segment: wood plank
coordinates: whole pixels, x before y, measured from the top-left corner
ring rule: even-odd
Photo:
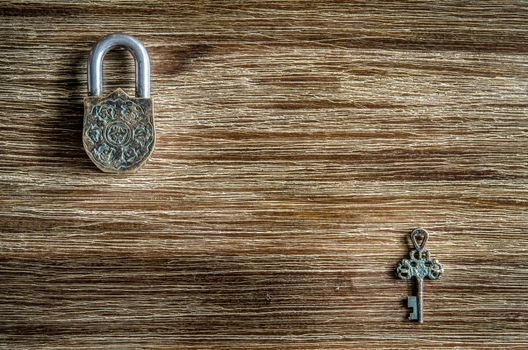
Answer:
[[[528,175],[528,68],[527,64],[528,8],[524,1],[408,2],[348,1],[77,1],[3,1],[0,5],[0,217],[0,349],[377,349],[418,348],[449,349],[528,348]],[[153,64],[152,83],[158,141],[152,158],[137,174],[117,176],[99,172],[81,148],[82,100],[86,93],[86,59],[91,46],[105,34],[124,31],[145,42]],[[429,249],[446,267],[442,281],[425,282],[425,324],[409,323],[404,300],[414,284],[396,279],[393,268],[410,250],[409,232],[420,225],[430,231]],[[120,87],[133,92],[133,60],[124,50],[110,51],[105,64],[106,92]]]

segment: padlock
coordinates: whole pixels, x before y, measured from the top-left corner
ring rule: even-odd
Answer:
[[[92,49],[88,61],[88,95],[84,101],[83,145],[88,155],[95,165],[104,172],[121,173],[136,171],[149,157],[153,151],[155,143],[155,127],[153,115],[153,105],[150,96],[150,61],[147,51],[141,42],[132,36],[121,34],[112,34],[101,39]],[[135,97],[130,97],[120,88],[106,96],[102,96],[103,76],[103,60],[106,53],[116,47],[123,47],[129,50],[135,59],[136,81]]]

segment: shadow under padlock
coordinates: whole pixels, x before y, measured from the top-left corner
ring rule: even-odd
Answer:
[[[83,145],[88,155],[95,165],[104,172],[119,173],[133,172],[143,165],[153,151],[155,143],[155,130],[152,100],[150,96],[150,62],[148,54],[142,43],[132,36],[121,34],[114,34],[105,37],[98,42],[91,51],[88,61],[88,97],[84,99],[85,109],[83,127]],[[135,97],[131,97],[119,88],[108,94],[103,94],[103,60],[108,51],[119,46],[124,47],[130,51],[135,59],[136,71]]]

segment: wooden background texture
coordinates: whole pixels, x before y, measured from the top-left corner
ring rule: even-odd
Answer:
[[[0,169],[1,189],[0,282],[0,349],[528,349],[528,1],[291,1],[1,1],[0,6]],[[81,144],[83,98],[86,94],[86,60],[90,49],[103,35],[122,31],[142,39],[150,53],[158,139],[152,158],[137,174],[116,176],[99,172],[86,155]],[[425,324],[408,322],[405,299],[415,284],[395,278],[394,266],[409,254],[409,232],[418,225],[430,231],[429,249],[446,266],[442,281],[425,281]],[[124,49],[108,53],[105,66],[105,92],[120,86],[132,94],[134,83],[133,58]]]

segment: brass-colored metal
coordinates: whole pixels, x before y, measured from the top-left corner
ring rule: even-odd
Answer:
[[[408,296],[408,307],[414,309],[410,314],[409,319],[423,323],[424,319],[424,279],[427,278],[432,280],[436,280],[440,278],[444,270],[442,265],[437,259],[432,259],[429,252],[425,247],[427,241],[429,236],[427,231],[421,228],[417,228],[411,232],[410,237],[415,249],[410,251],[410,259],[403,259],[398,265],[396,269],[397,276],[402,279],[409,280],[416,277],[417,283],[417,296]],[[417,240],[421,238],[421,243]]]
[[[134,172],[145,162],[153,151],[155,143],[155,132],[152,102],[151,98],[130,98],[122,89],[118,89],[106,97],[85,97],[85,111],[83,131],[83,145],[88,155],[98,168],[105,172],[121,173],[126,172]]]

